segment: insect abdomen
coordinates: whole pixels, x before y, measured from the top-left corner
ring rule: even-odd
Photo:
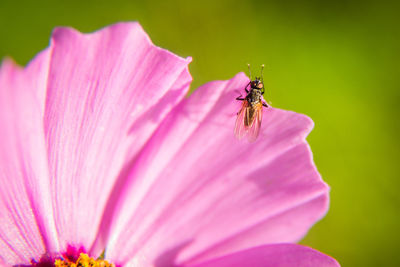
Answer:
[[[253,123],[255,118],[256,110],[255,108],[251,107],[250,107],[245,111],[247,111],[244,118],[244,123],[246,127],[250,127]]]

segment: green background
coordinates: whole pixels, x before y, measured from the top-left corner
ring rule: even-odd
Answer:
[[[327,216],[314,226],[302,243],[334,256],[344,266],[400,266],[399,231],[399,159],[400,33],[399,7],[392,2],[376,1],[215,1],[29,1],[2,1],[0,5],[0,57],[9,56],[24,65],[39,51],[47,46],[52,29],[59,25],[71,26],[85,32],[90,32],[115,22],[131,20],[139,21],[155,43],[180,55],[193,57],[190,69],[194,79],[192,89],[211,80],[229,79],[241,71],[247,71],[247,63],[251,63],[255,73],[263,62],[266,66],[264,78],[267,86],[267,96],[273,106],[308,114],[315,122],[316,126],[308,139],[313,149],[315,161],[324,179],[331,187],[331,207]]]

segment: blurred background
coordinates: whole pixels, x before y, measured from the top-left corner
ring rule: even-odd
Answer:
[[[247,72],[247,63],[253,64],[253,73],[257,73],[262,62],[266,65],[264,77],[267,88],[266,96],[275,107],[291,110],[309,115],[315,122],[315,128],[308,138],[314,153],[314,159],[324,179],[331,187],[331,207],[326,217],[314,226],[302,243],[331,255],[344,266],[400,266],[400,222],[399,136],[400,124],[399,112],[400,98],[400,32],[399,3],[380,1],[325,1],[321,0],[301,1],[290,0],[286,1],[187,1],[183,0],[167,1],[16,1],[0,0],[0,58],[10,56],[23,66],[39,51],[47,46],[52,29],[60,25],[72,26],[83,32],[89,32],[119,21],[138,20],[156,44],[180,55],[194,57],[189,69],[193,77],[192,90],[211,80],[229,79],[242,70]]]

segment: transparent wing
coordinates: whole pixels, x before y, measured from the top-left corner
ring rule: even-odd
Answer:
[[[235,125],[235,127],[234,131],[235,135],[238,139],[242,139],[246,134],[247,132],[247,128],[245,125],[245,116],[248,116],[248,112],[249,106],[248,102],[245,100],[244,99],[243,104],[239,112],[238,113]]]
[[[250,143],[251,142],[257,141],[256,140],[259,134],[261,126],[263,109],[262,103],[261,103],[257,105],[255,112],[256,113],[253,120],[252,124],[250,126],[247,131],[248,133],[247,137]]]

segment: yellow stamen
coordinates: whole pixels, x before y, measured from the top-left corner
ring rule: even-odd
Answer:
[[[55,262],[55,267],[115,267],[115,265],[107,261],[102,259],[98,259],[96,260],[90,257],[86,254],[84,253],[80,253],[80,255],[76,262],[65,261],[63,260],[57,259]]]

